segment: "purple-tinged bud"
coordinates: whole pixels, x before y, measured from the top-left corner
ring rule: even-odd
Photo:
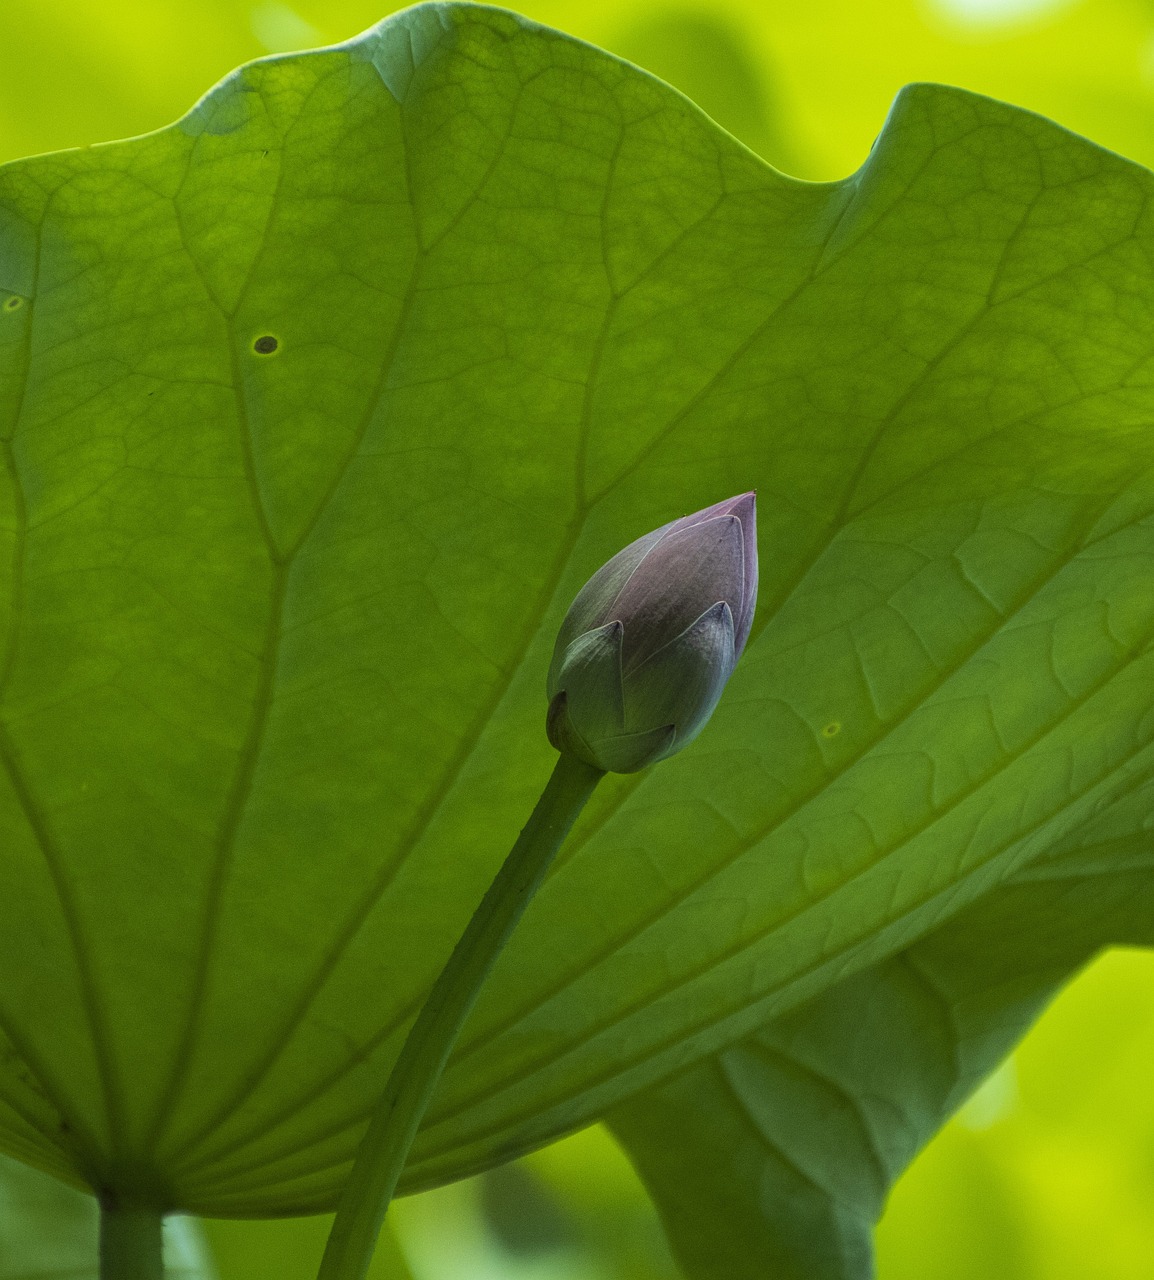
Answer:
[[[757,596],[756,498],[752,491],[667,524],[630,544],[600,568],[579,592],[562,623],[548,677],[548,734],[553,746],[604,770],[629,774],[674,753],[695,737],[712,713],[748,638]]]

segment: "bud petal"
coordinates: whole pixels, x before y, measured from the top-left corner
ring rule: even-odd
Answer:
[[[567,647],[562,663],[566,691],[570,705],[570,721],[575,732],[588,743],[625,732],[624,701],[621,674],[621,654],[623,627],[618,620],[581,634]]]
[[[757,591],[755,494],[748,493],[672,522],[630,544],[599,569],[578,594],[561,627],[549,673],[549,736],[554,745],[606,770],[630,773],[678,750],[700,732],[716,704],[749,635]]]
[[[625,728],[634,731],[660,719],[676,725],[676,743],[670,745],[670,752],[679,749],[698,734],[715,708],[735,664],[733,619],[728,604],[721,600],[697,619],[679,636],[653,655],[626,677],[623,684],[626,710]]]
[[[611,559],[594,574],[576,596],[560,627],[548,679],[548,692],[551,699],[557,692],[557,673],[568,646],[579,635],[602,624],[608,617],[607,603],[616,599],[646,555],[672,525],[668,524],[630,544]]]

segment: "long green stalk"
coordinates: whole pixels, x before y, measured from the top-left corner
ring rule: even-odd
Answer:
[[[341,1197],[317,1280],[364,1280],[393,1193],[421,1121],[459,1033],[494,962],[543,879],[554,856],[604,772],[563,753],[532,814],[433,987],[408,1036],[386,1084],[384,1093],[359,1149]]]
[[[163,1241],[163,1219],[159,1212],[141,1209],[117,1209],[102,1205],[100,1225],[100,1280],[164,1280]]]

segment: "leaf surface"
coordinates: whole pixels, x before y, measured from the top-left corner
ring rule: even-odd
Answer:
[[[479,5],[411,9],[343,47],[243,67],[173,128],[124,143],[39,158],[0,169],[0,939],[0,1128],[6,1148],[74,1180],[152,1193],[209,1216],[280,1214],[329,1207],[401,1036],[548,776],[542,685],[556,626],[581,582],[624,543],[673,517],[756,486],[761,518],[761,604],[752,640],[715,719],[689,751],[637,779],[607,782],[494,974],[452,1062],[414,1153],[408,1189],[454,1178],[546,1141],[912,944],[1003,882],[1153,770],[1152,235],[1149,174],[1031,115],[955,90],[918,86],[901,95],[865,168],[840,184],[807,185],[776,174],[665,85],[581,43]]]
[[[618,1106],[609,1117],[653,1193],[679,1259],[692,1280],[866,1280],[874,1275],[872,1235],[889,1190],[909,1162],[1023,1033],[1052,995],[1103,944],[1154,945],[1154,851],[1149,838],[1118,836],[1149,811],[1149,786],[1096,817],[1051,856],[1041,860],[912,946],[837,985],[724,1052]]]

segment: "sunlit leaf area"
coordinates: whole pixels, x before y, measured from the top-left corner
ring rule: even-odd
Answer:
[[[518,11],[637,63],[681,90],[745,145],[786,174],[821,183],[845,178],[865,162],[901,87],[916,81],[955,85],[1040,114],[1130,159],[1154,168],[1154,0],[525,0]],[[994,1017],[973,1054],[982,1071],[1002,1059],[895,1184],[876,1235],[879,1280],[1147,1280],[1154,1266],[1154,954],[1118,947],[1089,961],[1006,1058]],[[393,11],[369,0],[0,0],[0,162],[149,133],[174,121],[234,67],[251,59],[347,41]],[[653,1202],[663,1200],[661,1141],[669,1118],[659,1097],[645,1111],[622,1110],[507,1164],[402,1198],[391,1210],[371,1280],[676,1280],[680,1276]],[[312,1280],[325,1243],[328,1216],[248,1219],[253,1203],[269,1212],[292,1212],[295,1167],[261,1200],[246,1171],[282,1158],[275,1144],[232,1172],[219,1199],[210,1175],[218,1156],[210,1142],[195,1195],[238,1217],[173,1217],[166,1225],[167,1260],[173,1280]],[[6,1157],[0,1167],[0,1280],[93,1280],[97,1219],[91,1198]],[[1112,828],[1097,841],[1071,842],[1076,871],[996,899],[997,931],[979,912],[914,963],[945,974],[960,954],[985,983],[953,994],[944,1016],[965,1022],[1016,980],[975,956],[991,937],[1036,936],[1071,919]],[[153,1097],[175,1103],[200,1086],[208,1100],[165,1134],[162,1114],[151,1116],[158,1142],[191,1148],[221,1132],[221,1159],[256,1139],[230,1111],[231,1086],[212,1095],[213,1063],[181,1062],[182,1030],[175,1027],[169,1054],[179,1063],[171,1082],[157,1081]],[[443,1172],[492,1163],[464,1123],[425,1158],[431,1185]],[[766,1097],[797,1078],[782,1039],[728,1062],[729,1083],[773,1063]],[[1041,1006],[1092,943],[1055,959],[1034,988],[1013,995],[1023,1007]],[[788,1125],[783,1125],[777,1181],[806,1210],[806,1161],[790,1166]],[[829,1154],[828,1168],[886,1165],[867,1135]],[[307,503],[289,478],[273,538],[309,524]],[[501,1069],[501,995],[485,1007],[499,1052],[478,1060],[479,1071]],[[794,188],[800,212],[781,216],[805,244],[807,188]],[[947,133],[954,104],[914,97]],[[580,893],[547,904],[557,937]],[[549,1136],[584,1123],[597,1111],[574,1109],[554,1120]],[[877,965],[878,999],[896,998],[898,979]],[[580,839],[593,842],[613,816],[609,800]],[[692,1280],[728,1280],[729,1271],[699,1260]],[[1129,172],[1106,158],[1101,171],[1126,194]],[[883,1053],[863,1015],[859,1046],[865,1055]],[[470,1084],[462,1067],[452,1079],[466,1116]],[[531,972],[536,964],[515,948],[507,972]],[[763,580],[773,577],[773,544],[762,535]],[[816,1101],[812,1080],[796,1095],[835,1114],[840,1103]],[[461,900],[474,900],[484,880],[475,864]],[[916,145],[917,127],[902,122],[895,148]],[[846,252],[869,279],[869,245]],[[631,526],[621,516],[607,541],[611,551]],[[1061,916],[1044,896],[1061,880]],[[247,923],[238,922],[233,945],[242,953]],[[221,1023],[220,1036],[243,1036],[243,1026]],[[561,1012],[580,1018],[581,993]],[[842,724],[826,725],[834,753]],[[53,1163],[32,1142],[34,1163]],[[866,1177],[884,1193],[888,1175]],[[967,1078],[957,1063],[950,1088]],[[515,830],[517,808],[501,819]]]

